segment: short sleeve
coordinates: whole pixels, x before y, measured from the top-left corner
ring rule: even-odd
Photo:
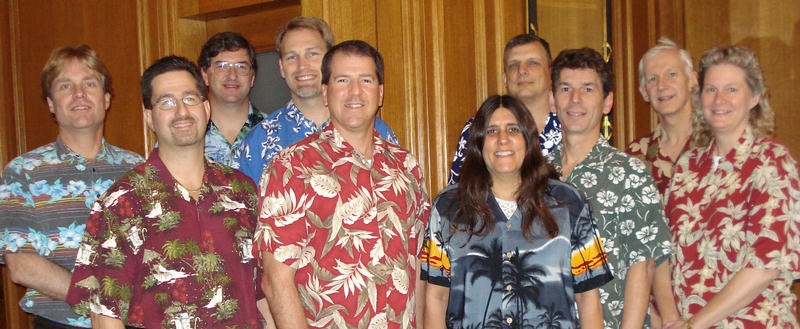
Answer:
[[[447,240],[446,236],[449,236],[449,222],[447,218],[444,218],[440,210],[442,207],[442,192],[434,202],[431,208],[427,228],[425,232],[422,248],[419,255],[421,264],[420,269],[421,280],[444,287],[450,287],[450,279],[451,265],[448,254],[449,246],[445,245]]]
[[[28,242],[28,238],[29,228],[35,220],[33,199],[29,187],[28,180],[21,175],[14,171],[11,167],[15,165],[15,160],[4,169],[2,184],[0,188],[0,219],[0,255],[25,252],[30,253],[34,253],[37,251]],[[0,256],[0,264],[4,264],[4,258]]]
[[[380,136],[385,140],[395,145],[399,145],[399,142],[395,134],[389,126],[384,121],[379,118],[375,119],[374,127]]]
[[[122,187],[122,185],[114,185],[93,205],[76,258],[74,271],[71,280],[66,301],[73,306],[73,312],[88,317],[91,312],[126,321],[132,292],[135,288],[135,276],[141,273],[142,255],[144,251],[140,247],[135,249],[128,243],[132,240],[141,241],[143,236],[135,232],[144,232],[132,224],[134,216],[131,204],[137,204],[135,193]],[[140,237],[135,239],[129,237]]]
[[[654,259],[656,266],[666,260],[671,253],[671,247],[669,231],[664,214],[664,210],[660,198],[660,193],[651,175],[642,161],[637,158],[629,157],[630,166],[626,169],[627,173],[624,187],[618,206],[621,245],[625,246],[626,250],[619,256],[628,268],[637,263],[650,259]]]
[[[800,189],[798,179],[797,164],[786,152],[779,155],[769,154],[760,165],[752,169],[748,178],[752,183],[748,204],[749,208],[747,214],[748,218],[747,239],[752,242],[751,253],[748,257],[748,267],[768,269],[777,269],[783,272],[793,272],[792,277],[796,279],[800,270],[800,223]],[[776,149],[785,152],[785,148],[780,147]]]
[[[313,199],[308,200],[304,192],[306,187],[301,177],[288,166],[288,162],[283,157],[286,151],[277,156],[269,163],[264,171],[259,187],[259,222],[256,234],[255,244],[259,246],[260,251],[272,253],[276,260],[297,270],[301,265],[301,261],[308,242],[307,216],[313,216],[313,213],[307,211]],[[261,252],[256,255],[261,264]]]
[[[571,264],[574,286],[574,292],[579,293],[591,290],[600,287],[613,279],[602,244],[598,230],[591,215],[588,203],[581,197],[582,204],[578,207],[574,207],[570,212],[572,227],[571,238]]]
[[[259,147],[259,143],[251,143],[254,135],[262,131],[263,131],[260,124],[255,126],[250,130],[241,144],[234,153],[232,164],[233,168],[237,169],[253,180],[254,183],[258,183],[262,173],[261,169],[262,169]]]
[[[472,123],[474,118],[470,118],[465,124],[462,129],[454,156],[450,171],[450,173],[447,184],[452,185],[458,182],[458,179],[460,175],[460,170],[464,160],[465,156],[466,147],[467,141]]]

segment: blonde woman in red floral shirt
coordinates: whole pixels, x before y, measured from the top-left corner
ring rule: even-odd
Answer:
[[[666,209],[676,250],[672,271],[672,284],[678,311],[684,319],[666,324],[666,328],[799,328],[794,308],[796,299],[789,288],[800,272],[800,233],[800,187],[796,162],[789,154],[788,149],[774,139],[774,113],[770,106],[759,63],[751,50],[740,47],[720,47],[707,50],[700,61],[699,82],[702,119],[694,123],[695,139],[699,146],[680,157],[669,189]]]

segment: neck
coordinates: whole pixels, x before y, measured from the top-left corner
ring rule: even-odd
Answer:
[[[562,131],[563,137],[562,141],[563,145],[562,152],[562,172],[563,178],[568,177],[574,167],[579,163],[583,161],[597,142],[600,135],[598,131],[583,135],[569,135],[566,131]]]
[[[249,97],[240,102],[232,103],[223,102],[213,96],[209,98],[209,103],[212,110],[211,113],[211,119],[226,139],[232,144],[246,121],[249,113]]]
[[[202,185],[203,176],[205,167],[205,162],[203,150],[204,144],[199,143],[195,145],[183,147],[171,147],[164,145],[159,145],[159,156],[162,161],[176,181],[189,191],[195,199],[199,189]]]
[[[292,95],[292,100],[303,115],[305,117],[313,121],[318,127],[329,119],[329,111],[325,106],[321,95],[310,98],[302,98]]]
[[[492,185],[491,189],[493,194],[500,199],[512,201],[513,200],[517,200],[519,188],[521,183],[520,181],[520,177],[521,176],[517,175],[512,177],[498,176],[492,176]]]
[[[539,133],[543,131],[546,121],[550,114],[550,110],[549,103],[547,97],[534,97],[536,98],[525,99],[523,102],[530,112],[534,119]]]
[[[352,145],[355,149],[362,153],[367,159],[372,159],[372,153],[374,146],[373,134],[371,129],[357,132],[336,129],[341,134],[345,141]]]
[[[102,144],[102,126],[98,129],[91,130],[71,131],[60,129],[59,131],[59,135],[61,142],[74,152],[87,159],[94,160],[99,152]]]
[[[739,142],[739,138],[741,138],[744,133],[744,129],[740,130],[729,133],[716,133],[712,136],[714,136],[715,144],[715,148],[714,153],[719,156],[724,156],[732,150]]]
[[[671,142],[685,142],[693,132],[691,118],[692,112],[690,107],[668,115],[659,115],[662,131],[662,139]]]

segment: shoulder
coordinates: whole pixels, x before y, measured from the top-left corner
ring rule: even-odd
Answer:
[[[776,167],[780,172],[777,174],[784,176],[791,176],[786,178],[798,180],[797,168],[798,164],[791,154],[788,148],[773,138],[766,137],[756,139],[753,144],[750,152],[749,159],[767,167]]]
[[[139,154],[135,152],[128,150],[109,144],[108,147],[113,157],[119,162],[123,164],[133,165],[137,165],[143,162],[144,158]]]
[[[207,161],[211,175],[214,179],[214,185],[231,186],[237,188],[245,187],[248,190],[255,193],[255,185],[251,178],[243,173],[228,166],[214,161]]]
[[[58,156],[55,143],[49,143],[14,158],[6,166],[2,177],[6,177],[10,175],[20,175],[24,172],[29,172],[38,169],[40,166],[48,164],[57,164],[61,162]]]
[[[632,141],[627,147],[625,151],[629,154],[636,155],[644,154],[652,141],[653,134],[652,132],[645,136],[640,137]]]
[[[618,149],[613,147],[607,147],[605,150],[605,156],[607,165],[607,169],[622,168],[627,171],[632,170],[635,172],[642,174],[646,173],[646,165],[640,158],[633,156]]]
[[[583,196],[576,188],[569,184],[555,179],[549,179],[548,182],[547,193],[558,201],[571,204],[576,203],[584,203],[585,201]]]
[[[285,164],[306,163],[317,160],[321,157],[321,152],[324,152],[324,147],[325,141],[321,134],[324,131],[319,131],[308,136],[295,143],[285,147],[269,161],[268,166],[273,166],[281,163]]]

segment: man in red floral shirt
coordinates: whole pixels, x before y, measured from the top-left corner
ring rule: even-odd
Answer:
[[[418,286],[418,256],[429,208],[419,165],[409,152],[381,138],[374,128],[374,121],[383,96],[383,63],[381,55],[366,42],[352,40],[335,45],[324,57],[322,64],[323,99],[330,112],[330,124],[322,130],[283,150],[265,169],[260,187],[260,223],[256,237],[264,268],[262,284],[278,327],[305,328],[415,328],[415,290]]]
[[[124,324],[137,327],[158,328],[256,328],[260,326],[256,301],[263,296],[255,283],[257,275],[251,240],[256,225],[255,208],[257,200],[254,183],[245,174],[204,158],[204,136],[210,112],[197,66],[184,58],[170,56],[158,60],[144,72],[141,85],[145,121],[158,137],[160,146],[152,151],[148,160],[123,176],[94,204],[78,254],[67,300],[78,314],[91,316],[93,326],[104,328],[120,327]]]

